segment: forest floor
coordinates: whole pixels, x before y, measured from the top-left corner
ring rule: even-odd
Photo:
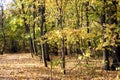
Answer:
[[[89,59],[88,64],[86,64],[86,62],[84,60],[79,63],[78,59],[75,57],[71,57],[73,56],[66,57],[66,75],[63,75],[62,72],[63,71],[60,66],[60,64],[56,65],[53,66],[52,73],[52,79],[50,79],[51,77],[51,71],[50,62],[48,62],[49,66],[47,68],[43,66],[42,62],[40,61],[39,57],[36,56],[32,58],[30,53],[19,53],[15,54],[8,54],[0,55],[0,80],[120,80],[120,72],[118,71],[104,71],[101,69],[102,61],[101,59]],[[56,60],[57,61],[60,57],[59,58],[55,58],[53,55],[54,62],[54,64]]]

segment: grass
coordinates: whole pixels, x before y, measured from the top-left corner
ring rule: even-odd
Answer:
[[[0,80],[50,80],[51,75],[51,71],[50,62],[48,62],[48,66],[49,65],[47,68],[43,66],[42,62],[40,61],[39,57],[35,56],[33,59],[31,56],[31,54],[27,53],[21,53],[19,54],[8,54],[0,55]],[[86,60],[81,60],[79,64],[79,62],[77,58],[77,56],[66,56],[66,75],[63,75],[62,73],[61,64],[54,65],[52,71],[52,80],[120,80],[120,72],[118,71],[106,71],[102,70],[102,59],[100,58],[89,58],[88,64],[86,64]],[[52,59],[57,61],[58,59],[59,61],[60,57],[52,56]]]

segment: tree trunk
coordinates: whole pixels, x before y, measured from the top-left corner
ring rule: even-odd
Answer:
[[[2,20],[1,24],[2,28],[1,31],[2,29],[2,33],[3,43],[2,50],[0,52],[1,55],[4,53],[5,49],[6,42],[4,29],[4,8],[2,3],[1,7],[2,15]]]
[[[55,56],[58,56],[58,47],[56,43],[55,42],[55,46],[53,48],[53,52]]]
[[[33,58],[33,44],[30,32],[30,27],[28,23],[26,23],[27,21],[28,20],[24,17],[26,16],[22,17],[22,18],[24,22],[25,30],[27,34],[29,37],[28,38],[30,46],[30,51]],[[26,14],[24,8],[24,4],[22,2],[21,7],[22,5],[21,14],[25,14],[24,15]],[[20,0],[21,2],[23,1],[21,0]]]
[[[35,26],[33,26],[33,43],[32,41],[33,45],[33,50],[35,55],[37,55],[37,47],[36,43],[35,39],[36,41],[35,32]]]
[[[61,45],[62,53],[62,63],[63,61],[62,66],[63,70],[63,74],[66,74],[65,65],[65,50],[64,41],[64,37],[63,35],[61,41],[62,47]],[[60,2],[60,11],[59,9],[60,13],[60,26],[63,31],[63,14],[62,7],[63,9],[62,4],[63,4],[62,0]]]
[[[110,70],[110,66],[108,65],[110,65],[109,58],[109,51],[105,48],[104,47],[103,54],[103,59],[104,61],[103,70]]]
[[[83,12],[83,5],[85,4],[81,4],[81,9],[80,13],[81,11],[80,16],[80,20],[81,24],[80,22],[80,27],[83,27],[83,20],[84,22],[83,18],[84,12],[83,14],[84,10]]]
[[[104,39],[105,31],[104,33],[105,28],[104,24],[106,23],[106,11],[105,10],[106,0],[102,0],[104,1],[103,4],[102,10],[101,13],[101,18],[102,32],[102,40],[104,45],[105,41],[105,37]],[[109,53],[106,48],[107,47],[103,47],[103,62],[104,60],[103,66],[103,70],[109,70],[110,69],[109,64]]]
[[[68,42],[67,45],[67,52],[69,56],[71,53],[71,46]]]
[[[14,53],[18,52],[18,44],[17,40],[13,39],[11,41],[11,52]]]
[[[24,17],[23,17],[25,29],[27,34],[29,37],[28,38],[30,46],[30,51],[33,58],[33,51],[34,53],[33,48],[33,44],[31,36],[30,31],[29,25],[25,22],[28,20]]]
[[[65,65],[65,53],[64,40],[64,36],[62,39],[62,49],[61,47],[62,51],[61,49],[62,53],[62,63],[63,61],[62,66],[63,70],[63,74],[66,74]]]
[[[112,47],[113,51],[111,52],[111,56],[113,60],[112,62],[111,69],[112,70],[116,70],[117,67],[119,67],[120,58],[119,60],[120,56],[118,49],[119,50],[120,49],[119,46],[115,47],[115,46]]]
[[[77,25],[76,29],[78,29],[80,26],[80,19],[79,8],[78,4],[80,4],[78,2],[80,1],[75,0],[75,4],[76,14],[77,21]]]
[[[26,53],[26,47],[25,40],[26,39],[22,38],[22,51],[25,51]]]
[[[39,11],[41,14],[40,27],[40,31],[41,29],[40,34],[42,37],[44,34],[45,20],[45,0],[42,6],[40,6]],[[42,58],[44,66],[47,67],[46,53],[45,50],[46,50],[45,47],[46,49],[45,43],[41,43],[41,46]],[[44,40],[44,39],[43,38],[43,40]]]
[[[89,1],[87,1],[86,4],[86,23],[87,29],[87,33],[90,33],[89,26],[89,12],[88,14],[89,10],[88,7],[89,9]],[[91,45],[90,40],[88,40],[88,47],[92,46]]]
[[[60,0],[59,4],[58,1],[59,0],[56,0],[56,5],[58,6],[58,10],[60,15],[59,16],[58,23],[63,31],[63,0]],[[66,74],[65,65],[65,47],[64,43],[65,39],[64,41],[64,36],[62,36],[61,41],[61,46],[62,60],[62,64],[63,74]]]
[[[111,25],[115,24],[116,25],[117,25],[117,1],[116,0],[112,0],[112,4],[109,5],[111,5],[109,10],[107,12],[108,16],[107,16],[109,19],[107,23]],[[116,68],[120,66],[119,64],[120,60],[120,54],[119,49],[120,51],[119,43],[115,43],[117,42],[114,43],[118,46],[113,46],[112,49],[113,50],[111,54],[112,54],[113,61],[111,67],[112,70],[116,70]],[[116,34],[115,30],[114,32],[115,28],[113,28],[112,30],[111,28],[112,34],[116,35],[116,36],[115,40],[119,40],[118,39],[119,34],[118,33]],[[116,26],[116,27],[117,27],[118,26]]]
[[[44,44],[44,46],[45,56],[47,61],[50,61],[50,57],[48,51],[48,45],[46,41]]]
[[[37,47],[36,43],[35,39],[36,41],[35,32],[35,22],[34,22],[32,27],[33,31],[33,49],[36,56],[37,54]],[[36,17],[36,11],[35,13],[36,7],[34,3],[33,8],[34,8],[33,15],[34,20]],[[33,1],[35,2],[36,0]]]

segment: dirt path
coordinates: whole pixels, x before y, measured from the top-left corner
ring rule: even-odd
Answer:
[[[36,57],[32,58],[30,53],[23,53],[19,54],[8,54],[0,55],[0,80],[50,80],[50,62],[49,64],[48,62],[49,66],[48,68],[45,68],[39,58],[40,57]],[[71,57],[66,57],[66,68],[67,74],[65,75],[62,74],[61,70],[60,65],[56,66],[54,66],[52,71],[53,79],[51,80],[120,80],[120,72],[118,71],[105,71],[101,70],[100,66],[102,65],[101,61],[100,59],[94,60],[96,59],[90,59],[88,65],[85,64],[85,61],[81,62],[75,69],[74,68],[70,74],[69,73],[68,71],[75,66],[76,63],[77,65],[77,61],[75,61],[75,57],[74,59],[72,55],[72,59]]]
[[[25,53],[21,53],[23,54],[8,54],[0,55],[0,80],[47,80],[47,78],[50,74],[50,73],[49,69],[48,69],[44,67],[43,66],[38,57],[37,59],[36,57],[34,58],[31,57],[31,54]]]

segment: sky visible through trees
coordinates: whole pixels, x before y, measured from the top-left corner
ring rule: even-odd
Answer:
[[[14,1],[11,0],[1,0],[0,2],[3,1],[4,6],[5,10],[7,7],[7,5],[8,7],[10,3]]]

